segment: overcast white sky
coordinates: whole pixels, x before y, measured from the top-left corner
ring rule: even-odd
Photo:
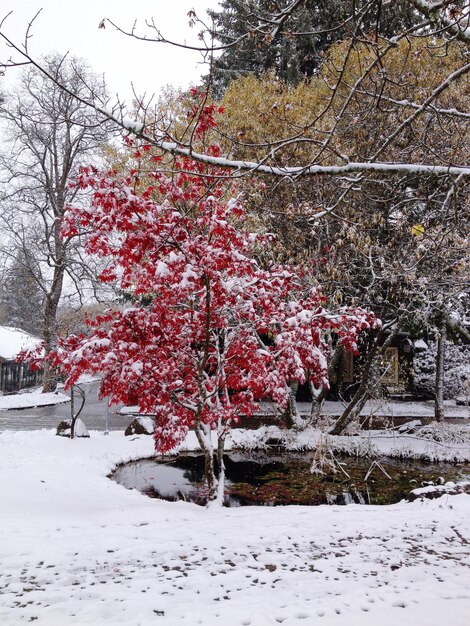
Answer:
[[[164,35],[175,40],[195,43],[198,28],[189,29],[187,13],[192,7],[203,18],[208,7],[218,7],[218,0],[118,0],[2,0],[0,18],[12,11],[2,30],[16,42],[23,42],[26,26],[38,10],[43,8],[32,28],[32,37],[29,42],[30,53],[38,57],[53,51],[71,54],[85,59],[96,73],[105,75],[110,94],[119,93],[122,98],[131,99],[131,82],[139,95],[157,93],[167,84],[184,87],[198,80],[206,71],[200,63],[202,59],[199,54],[161,44],[139,42],[116,32],[108,24],[105,30],[97,28],[103,17],[108,17],[126,29],[130,29],[135,21],[140,25],[139,32],[143,33],[145,29],[145,19],[153,17]],[[12,85],[14,71],[8,70],[5,82],[9,89]],[[4,46],[0,43],[0,59],[4,59],[6,54]]]

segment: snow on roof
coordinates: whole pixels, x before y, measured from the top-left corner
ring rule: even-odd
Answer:
[[[14,360],[18,354],[20,352],[24,349],[34,349],[41,341],[41,340],[20,329],[6,326],[0,326],[0,358],[6,360]]]
[[[424,340],[420,339],[419,339],[414,342],[415,348],[415,349],[420,350],[426,350],[428,349],[428,345],[427,344]]]

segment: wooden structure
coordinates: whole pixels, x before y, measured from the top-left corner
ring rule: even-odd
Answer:
[[[16,361],[16,356],[23,349],[28,349],[36,347],[40,343],[40,339],[32,336],[20,329],[10,327],[0,326],[0,392],[5,393],[16,393],[22,389],[37,386],[41,384],[43,379],[43,370],[36,370],[32,371],[27,364]]]
[[[43,380],[43,369],[32,371],[26,364],[9,361],[0,362],[0,391],[4,393],[15,393],[22,389],[37,386],[41,384]]]
[[[377,366],[371,376],[372,381],[379,383],[382,392],[386,397],[404,399],[411,398],[413,393],[413,364],[414,344],[408,333],[398,332],[395,336],[381,357]],[[353,396],[360,382],[363,355],[354,356],[351,352],[344,350],[335,372],[330,380],[330,388],[327,395],[328,400],[349,399]],[[297,400],[305,402],[311,401],[311,393],[307,383],[298,387]]]
[[[412,366],[413,364],[414,344],[407,332],[398,332],[380,358],[378,367],[373,376],[375,380],[379,382],[386,396],[391,397],[404,397],[412,394],[413,386]],[[337,391],[344,397],[350,395],[348,388],[354,389],[360,379],[360,368],[361,356],[357,357],[345,351],[343,355],[342,371],[338,373],[338,377],[335,386]]]

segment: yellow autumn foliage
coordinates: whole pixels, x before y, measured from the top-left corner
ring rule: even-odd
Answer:
[[[222,101],[227,113],[220,119],[220,132],[229,154],[237,158],[252,159],[267,158],[267,162],[283,165],[306,165],[313,161],[325,164],[342,163],[341,154],[351,159],[367,159],[410,114],[452,73],[468,62],[465,48],[457,43],[434,42],[432,46],[420,39],[403,40],[385,53],[385,44],[376,47],[375,42],[359,44],[346,41],[331,47],[318,74],[294,87],[285,85],[271,73],[262,77],[248,76],[230,83]],[[417,115],[410,126],[404,129],[386,149],[380,160],[392,159],[397,150],[406,150],[407,162],[418,162],[426,156],[428,161],[439,160],[433,157],[437,133],[440,160],[457,160],[468,147],[469,119],[434,114],[430,107],[424,114]],[[470,82],[467,74],[449,85],[432,103],[436,108],[468,111],[470,107]],[[445,144],[439,140],[444,130],[448,135]],[[433,142],[432,150],[426,150],[428,142]],[[280,147],[288,139],[290,143]]]

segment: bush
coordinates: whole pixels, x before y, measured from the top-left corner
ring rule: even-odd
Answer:
[[[445,363],[444,386],[444,399],[454,399],[460,396],[468,396],[470,389],[470,345],[449,344],[446,345]],[[435,371],[436,343],[428,343],[428,349],[420,349],[415,352],[413,364],[414,376],[414,390],[416,394],[424,399],[431,399],[434,397],[435,385]]]

